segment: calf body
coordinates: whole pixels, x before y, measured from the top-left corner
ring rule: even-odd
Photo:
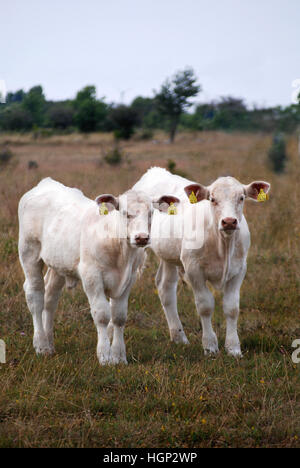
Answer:
[[[156,213],[153,219],[151,237],[151,247],[160,259],[160,263],[156,278],[157,288],[170,330],[171,339],[177,342],[188,343],[177,310],[176,291],[179,271],[184,269],[185,277],[193,289],[196,307],[201,320],[203,333],[202,341],[205,353],[216,353],[218,349],[218,341],[212,326],[212,316],[214,309],[214,297],[207,285],[207,280],[217,289],[223,290],[223,308],[227,325],[225,346],[229,354],[241,356],[241,351],[237,328],[239,309],[240,288],[246,272],[246,262],[250,241],[250,235],[246,220],[243,214],[243,204],[246,197],[256,200],[261,189],[268,191],[270,184],[260,181],[245,186],[232,177],[222,177],[207,187],[172,174],[161,168],[151,168],[132,189],[138,190],[142,187],[149,196],[159,195],[162,190],[172,193],[181,200],[177,216],[169,217]],[[194,202],[190,203],[187,196]]]
[[[91,312],[98,334],[97,354],[100,364],[127,362],[123,334],[127,313],[128,297],[139,267],[144,263],[144,248],[149,242],[151,219],[153,209],[151,199],[141,192],[129,191],[117,198],[110,195],[101,195],[94,201],[87,198],[79,190],[68,188],[49,178],[43,181],[23,196],[19,204],[19,256],[25,275],[24,287],[27,303],[33,318],[34,332],[33,343],[37,353],[54,353],[53,332],[53,321],[61,291],[65,283],[71,287],[81,280],[91,308]],[[110,321],[113,332],[112,345],[108,335],[108,325]],[[44,263],[49,267],[44,278],[42,271]],[[104,208],[103,215],[99,215],[99,205]],[[167,203],[176,200],[168,197]]]

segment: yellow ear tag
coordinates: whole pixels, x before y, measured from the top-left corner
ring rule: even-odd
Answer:
[[[268,200],[269,198],[268,194],[264,192],[263,188],[262,190],[261,188],[260,191],[257,197],[257,201],[260,202],[264,202]]]
[[[176,215],[177,213],[177,209],[173,202],[171,202],[168,208],[168,215]]]
[[[103,202],[100,207],[99,210],[100,215],[108,215],[109,212],[107,206],[106,208],[106,204]]]
[[[195,195],[194,191],[193,190],[189,197],[189,200],[191,204],[197,203],[198,201],[196,196]]]

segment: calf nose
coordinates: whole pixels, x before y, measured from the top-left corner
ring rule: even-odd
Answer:
[[[237,228],[237,219],[235,218],[228,217],[223,219],[222,220],[222,226],[224,230],[233,230]]]
[[[135,240],[137,245],[141,245],[142,246],[147,245],[150,237],[149,234],[144,233],[140,233],[136,235],[135,236]]]

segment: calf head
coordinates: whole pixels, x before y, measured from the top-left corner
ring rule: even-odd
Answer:
[[[108,212],[109,212],[115,209],[119,211],[122,219],[126,224],[127,239],[130,245],[134,247],[145,247],[150,244],[150,234],[153,211],[154,207],[165,213],[172,202],[175,205],[181,201],[178,198],[167,195],[161,197],[153,203],[151,199],[144,193],[140,191],[130,190],[116,198],[112,195],[108,194],[101,195],[96,198],[96,202],[100,207],[104,202]]]
[[[254,181],[248,185],[244,185],[232,177],[220,177],[208,187],[198,184],[192,184],[185,187],[185,192],[189,198],[193,191],[198,202],[205,199],[210,201],[211,210],[214,223],[218,230],[226,237],[231,235],[237,230],[242,219],[244,200],[247,198],[257,201],[261,189],[267,194],[270,188],[270,183],[262,181]]]

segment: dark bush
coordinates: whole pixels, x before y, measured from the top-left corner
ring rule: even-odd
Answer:
[[[176,164],[174,160],[169,159],[167,165],[167,169],[173,174],[175,174],[185,178],[187,178],[187,174],[183,171],[180,171],[182,170],[176,168]]]
[[[50,126],[56,129],[61,129],[63,130],[71,126],[72,126],[74,117],[74,111],[71,106],[67,105],[59,104],[55,105],[54,105],[49,109],[48,114],[48,118]]]
[[[14,131],[30,130],[32,128],[33,122],[30,112],[25,109],[19,104],[13,104],[8,107],[4,108],[0,115],[0,126],[3,130]]]
[[[13,155],[13,154],[10,149],[6,146],[5,146],[0,149],[0,165],[5,165],[12,159]]]
[[[102,101],[96,99],[96,90],[95,86],[87,86],[78,92],[76,98],[73,103],[75,111],[75,115],[74,119],[77,126],[80,131],[85,132],[92,132],[97,130],[101,130],[105,129],[107,114],[107,110],[108,106]]]
[[[153,139],[154,135],[153,131],[150,129],[142,129],[142,130],[138,132],[135,136],[135,140],[138,140],[145,141]]]
[[[111,122],[114,130],[114,134],[116,139],[123,139],[127,140],[131,138],[135,131],[135,127],[138,123],[138,115],[136,111],[130,107],[123,105],[119,105],[118,107],[112,108],[109,115],[109,119]]]
[[[24,98],[22,102],[23,107],[29,112],[32,118],[34,124],[40,127],[44,124],[45,113],[46,109],[46,102],[42,86],[36,86],[31,88]]]
[[[274,172],[279,173],[283,172],[286,164],[287,159],[286,150],[286,144],[284,139],[282,135],[275,135],[273,138],[272,146],[270,148],[268,152],[268,158]]]
[[[143,125],[143,123],[148,115],[155,110],[155,100],[152,98],[147,98],[140,96],[138,96],[133,100],[131,104],[131,108],[137,113],[138,117],[138,122],[139,126]]]
[[[28,169],[37,169],[38,167],[38,163],[36,161],[30,160],[28,163]]]
[[[113,148],[105,153],[104,157],[103,158],[106,163],[110,165],[117,165],[121,163],[123,159],[122,151],[120,149],[118,145],[119,144],[115,144]]]

